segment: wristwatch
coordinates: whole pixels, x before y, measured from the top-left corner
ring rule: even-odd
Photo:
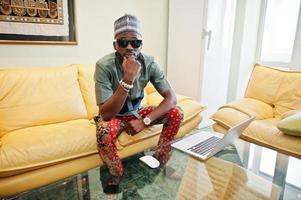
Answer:
[[[147,126],[151,124],[151,119],[147,117],[146,117],[144,118],[143,119],[143,123]]]

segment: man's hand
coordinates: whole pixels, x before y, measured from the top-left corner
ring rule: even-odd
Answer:
[[[131,84],[133,83],[141,69],[141,65],[139,61],[136,60],[134,56],[131,56],[127,58],[125,57],[122,64],[123,69],[124,73],[123,79],[126,83]]]
[[[128,134],[132,136],[140,132],[146,128],[147,126],[144,124],[142,119],[135,119],[131,121],[127,124],[129,125],[125,128],[125,130]]]

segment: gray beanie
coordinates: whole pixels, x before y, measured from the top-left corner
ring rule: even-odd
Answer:
[[[135,32],[141,36],[140,22],[138,18],[136,16],[128,14],[125,14],[125,15],[121,17],[114,22],[114,36],[115,38],[117,34],[127,31],[131,31]]]

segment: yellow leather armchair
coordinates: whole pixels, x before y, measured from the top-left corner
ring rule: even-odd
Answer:
[[[82,172],[103,164],[97,153],[95,133],[95,126],[92,121],[93,116],[97,115],[98,111],[95,100],[93,75],[94,71],[94,65],[70,65],[61,67],[43,68],[26,68],[10,69],[0,68],[0,197],[10,196],[39,187]],[[120,157],[124,158],[140,152],[157,144],[161,126],[153,126],[134,136],[129,136],[125,133],[121,134],[116,143]],[[178,105],[184,110],[184,121],[176,137],[181,137],[196,127],[202,120],[200,113],[205,107],[187,96],[178,95]],[[150,84],[146,89],[143,104],[148,105],[158,105],[162,98]]]
[[[281,119],[282,115],[289,111],[299,109],[301,108],[301,72],[293,71],[286,71],[256,64],[253,70],[243,99],[236,100],[220,107],[210,118],[216,122],[213,126],[214,130],[224,133],[231,127],[251,116],[256,116],[256,120],[252,122],[242,135],[241,138],[253,143],[271,148],[283,153],[301,158],[301,137],[296,137],[287,135],[281,132],[276,126]]]

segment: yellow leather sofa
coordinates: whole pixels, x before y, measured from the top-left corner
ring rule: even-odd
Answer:
[[[256,120],[252,122],[248,128],[244,132],[241,138],[253,143],[271,148],[283,153],[301,158],[301,137],[295,137],[283,133],[276,127],[277,123],[281,120],[281,116],[293,110],[301,109],[301,71],[287,71],[256,64],[253,69],[245,94],[244,98],[226,104],[219,108],[210,118],[216,122],[213,126],[214,130],[216,131],[225,133],[229,128],[250,117],[251,116],[256,116]]]
[[[11,69],[0,68],[0,197],[7,197],[51,183],[66,177],[71,176],[103,164],[97,153],[95,133],[95,126],[92,121],[93,117],[99,112],[95,102],[93,74],[94,70],[94,65],[69,65],[69,66],[45,68],[17,68]],[[125,133],[121,134],[116,143],[120,157],[124,158],[142,151],[157,144],[161,125],[156,125],[134,136],[130,136]],[[184,121],[177,136],[180,137],[194,129],[202,120],[200,113],[205,107],[187,96],[177,95],[177,104],[184,110]],[[144,105],[157,105],[163,99],[150,84],[145,90]]]

